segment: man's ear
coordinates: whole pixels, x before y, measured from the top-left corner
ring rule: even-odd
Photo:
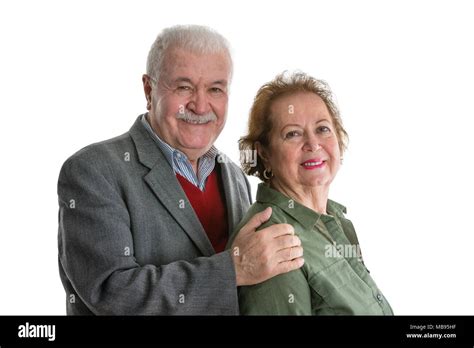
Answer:
[[[257,151],[257,153],[262,160],[264,161],[264,165],[266,166],[269,160],[268,152],[266,148],[258,141],[256,141],[255,144],[255,148]]]
[[[143,86],[145,95],[147,102],[147,110],[150,110],[151,108],[151,97],[152,87],[151,83],[152,83],[150,78],[148,75],[144,74],[142,77]]]

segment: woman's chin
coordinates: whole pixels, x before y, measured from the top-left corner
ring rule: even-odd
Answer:
[[[303,182],[303,186],[307,187],[308,188],[319,188],[329,186],[332,180],[331,179],[327,177],[323,177],[319,176],[320,177],[309,178],[311,179],[305,180]]]

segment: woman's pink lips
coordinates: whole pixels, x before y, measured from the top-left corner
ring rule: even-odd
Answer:
[[[325,161],[321,159],[311,159],[301,163],[301,165],[304,169],[311,170],[320,168],[324,166],[325,165]],[[304,164],[309,163],[314,164],[312,165],[306,165]],[[316,164],[314,163],[320,163],[318,164],[314,165]]]

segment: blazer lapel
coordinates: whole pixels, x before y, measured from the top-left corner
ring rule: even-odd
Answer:
[[[229,232],[228,230],[228,235],[231,236],[234,228],[241,221],[238,221],[239,218],[236,213],[234,208],[237,206],[237,202],[240,202],[240,197],[236,196],[239,194],[238,189],[236,186],[232,186],[231,183],[236,181],[232,181],[231,172],[229,168],[229,159],[223,154],[219,152],[218,159],[221,159],[217,165],[220,165],[222,182],[223,187],[225,195],[225,200],[227,208],[228,224]]]
[[[141,123],[141,115],[132,127],[130,133],[136,147],[139,161],[150,169],[150,172],[143,178],[158,199],[183,229],[205,257],[215,254],[213,247],[207,236],[186,195],[178,181],[171,167],[162,153],[148,132]]]

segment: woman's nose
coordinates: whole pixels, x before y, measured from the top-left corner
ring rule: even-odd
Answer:
[[[312,136],[305,138],[305,143],[303,147],[304,150],[314,152],[322,148],[317,137],[313,136]]]

